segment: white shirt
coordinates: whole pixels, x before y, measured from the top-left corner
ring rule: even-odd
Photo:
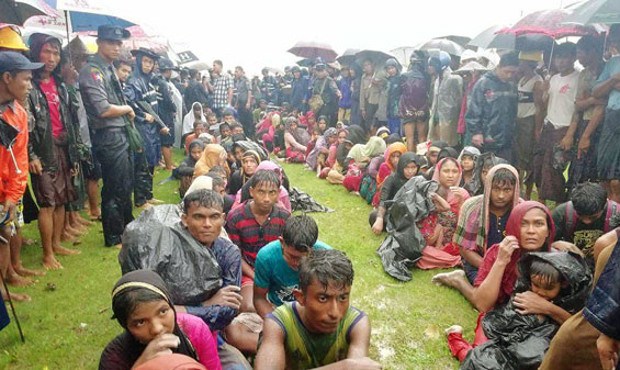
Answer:
[[[566,76],[562,76],[558,73],[551,77],[550,82],[547,115],[546,119],[553,124],[555,128],[562,128],[570,125],[575,108],[574,105],[576,98],[578,89],[579,71],[576,70]]]

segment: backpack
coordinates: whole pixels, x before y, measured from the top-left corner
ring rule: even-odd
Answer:
[[[574,209],[573,202],[569,201],[566,205],[565,210],[566,230],[568,233],[568,235],[573,235],[578,221],[578,215]],[[612,216],[618,212],[618,203],[611,200],[607,200],[607,210],[605,216],[605,220],[603,230],[604,234],[611,230],[609,222]]]

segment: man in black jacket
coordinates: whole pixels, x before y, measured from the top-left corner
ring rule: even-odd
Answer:
[[[475,85],[468,101],[468,106],[465,118],[467,137],[471,139],[471,144],[481,149],[482,153],[491,152],[513,164],[514,159],[513,152],[513,135],[515,126],[518,102],[518,95],[516,87],[512,82],[518,69],[519,61],[517,53],[511,52],[502,56],[496,69],[485,74]]]

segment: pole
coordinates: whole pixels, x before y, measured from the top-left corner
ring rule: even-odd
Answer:
[[[9,290],[3,275],[1,271],[0,272],[0,280],[1,280],[7,295],[7,299],[9,303],[13,316],[17,325],[20,336],[22,343],[25,343],[25,338],[18,318],[16,314]],[[9,247],[8,244],[7,247]]]

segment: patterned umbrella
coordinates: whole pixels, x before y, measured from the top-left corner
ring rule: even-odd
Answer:
[[[575,36],[594,35],[598,33],[595,27],[578,24],[567,24],[566,21],[571,12],[566,9],[556,9],[552,10],[546,10],[530,13],[520,20],[513,26],[498,32],[501,33],[513,34],[517,36],[528,34],[544,34],[554,38],[559,38],[569,36]]]
[[[322,58],[326,62],[330,62],[335,60],[338,55],[333,49],[330,45],[324,43],[314,42],[304,42],[302,41],[297,43],[290,49],[287,51],[295,55],[304,58],[312,58],[310,59]]]

